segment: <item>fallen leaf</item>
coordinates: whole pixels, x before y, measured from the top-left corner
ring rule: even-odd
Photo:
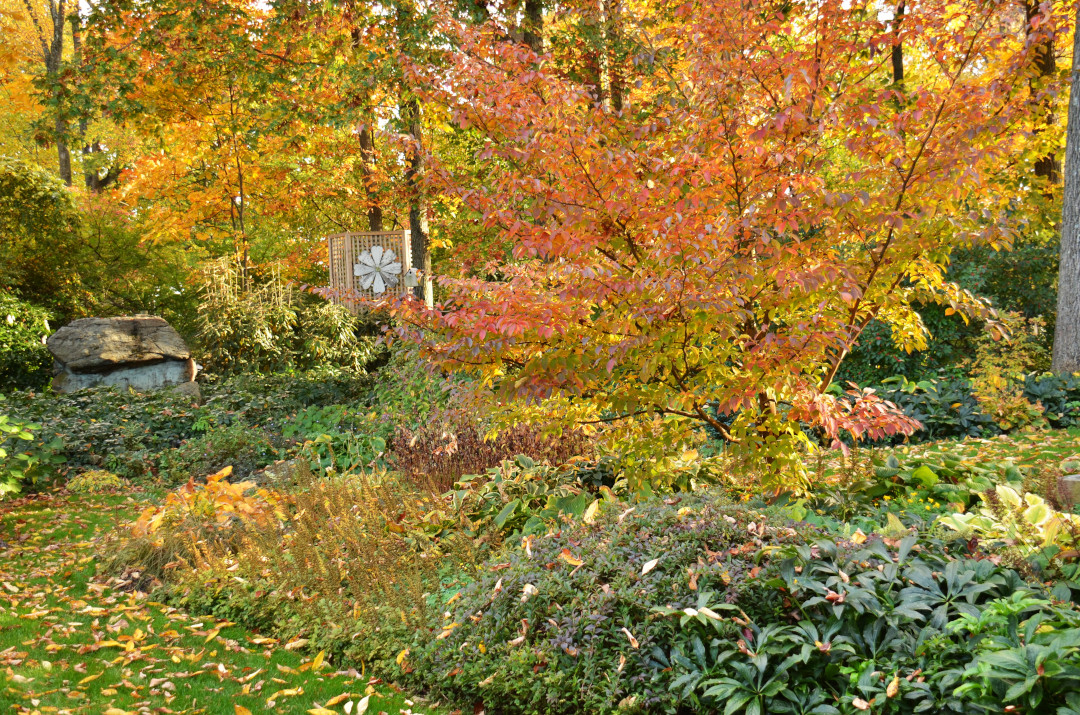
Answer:
[[[596,516],[601,501],[598,499],[593,501],[585,511],[582,518],[585,524],[594,524]]]
[[[560,553],[559,558],[572,566],[582,566],[583,561],[574,556],[570,550],[564,547]]]
[[[645,575],[655,568],[658,563],[659,558],[648,561],[644,564],[642,568],[641,574]]]

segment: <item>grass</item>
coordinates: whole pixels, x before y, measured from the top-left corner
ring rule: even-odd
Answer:
[[[308,713],[343,712],[350,701],[355,714],[366,695],[367,713],[435,713],[439,710],[415,703],[390,686],[363,676],[343,664],[336,664],[225,622],[188,613],[152,601],[146,595],[103,580],[98,567],[102,537],[146,506],[146,496],[74,496],[61,493],[21,499],[1,505],[0,537],[11,545],[0,556],[0,713],[242,713],[249,712]]]

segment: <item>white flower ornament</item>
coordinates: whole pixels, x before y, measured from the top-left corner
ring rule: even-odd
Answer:
[[[354,267],[354,275],[360,279],[359,283],[362,289],[371,289],[375,295],[383,293],[387,288],[397,285],[402,268],[393,250],[385,249],[381,246],[375,245],[371,249],[363,251]]]

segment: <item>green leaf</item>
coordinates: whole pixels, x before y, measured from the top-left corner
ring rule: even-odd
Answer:
[[[931,487],[937,484],[939,481],[937,474],[926,465],[922,465],[912,472],[912,477],[919,481],[924,487]]]
[[[514,513],[520,505],[520,499],[514,499],[503,507],[503,508],[495,517],[493,521],[498,528],[502,528],[505,523]]]

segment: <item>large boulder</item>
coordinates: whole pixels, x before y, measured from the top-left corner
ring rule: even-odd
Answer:
[[[110,318],[87,318],[74,321],[48,338],[47,345],[55,360],[53,390],[64,393],[99,385],[108,385],[142,391],[189,383],[194,380],[197,368],[182,337],[163,318],[150,316],[133,316]]]

